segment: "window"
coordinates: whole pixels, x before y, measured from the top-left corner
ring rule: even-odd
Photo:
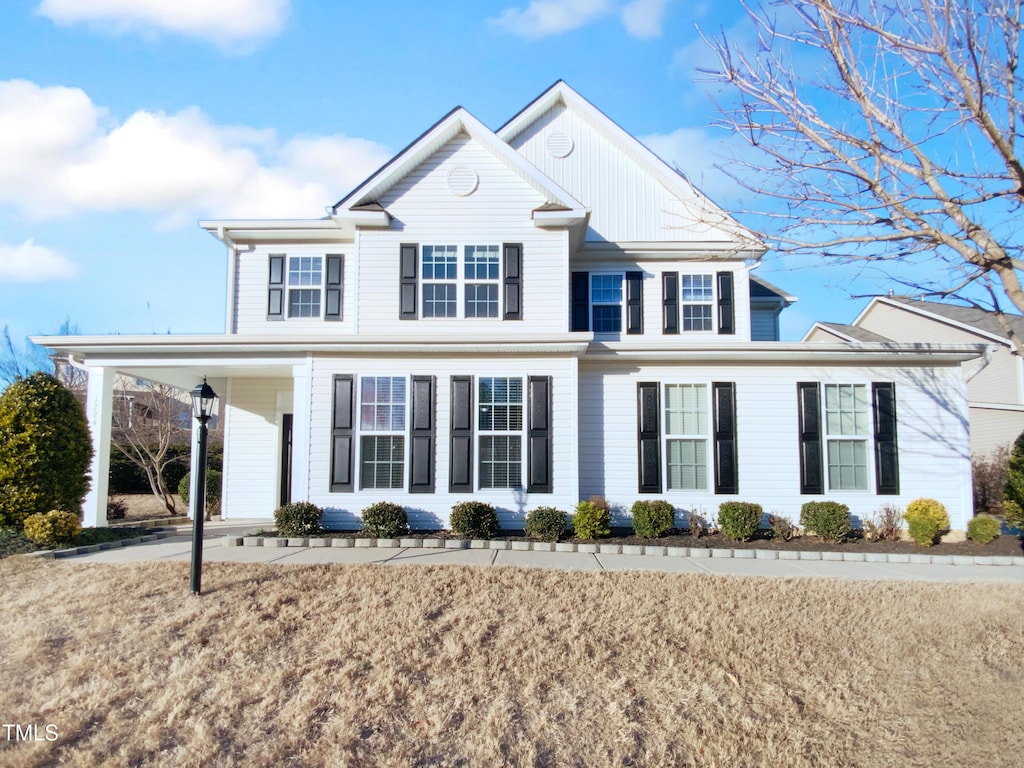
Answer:
[[[595,333],[621,333],[622,327],[623,274],[591,274],[591,330]]]
[[[406,381],[404,377],[361,377],[360,382],[360,408],[359,427],[361,435],[361,487],[365,489],[402,489],[404,485],[406,411]]]
[[[668,490],[706,490],[708,486],[708,406],[707,387],[703,384],[665,384],[665,426]]]
[[[318,256],[293,256],[288,258],[288,317],[292,318],[303,317],[319,317],[321,305],[322,258]]]
[[[422,249],[423,302],[423,317],[457,317],[457,249],[455,245],[437,246],[424,245]]]
[[[713,274],[683,274],[681,299],[682,307],[682,331],[713,331]]]
[[[827,438],[828,483],[830,490],[868,490],[868,468],[867,461],[870,426],[867,387],[861,384],[825,384],[824,389],[825,415],[825,430]]]
[[[480,465],[479,480],[480,488],[521,488],[522,482],[523,383],[520,377],[480,377],[478,383],[478,420]]]
[[[499,314],[499,249],[497,245],[465,246],[464,276],[465,280],[465,318],[497,318]]]

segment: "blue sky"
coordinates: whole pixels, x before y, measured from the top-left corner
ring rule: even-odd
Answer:
[[[359,181],[458,104],[495,129],[560,78],[667,160],[742,221],[751,196],[713,169],[737,142],[712,127],[713,107],[693,68],[710,58],[696,28],[742,38],[745,28],[740,3],[673,0],[504,0],[367,3],[303,0],[15,0],[6,4],[0,50],[0,326],[8,325],[14,338],[55,332],[67,318],[83,333],[219,333],[224,328],[225,254],[223,246],[195,225],[199,218],[319,217]],[[849,322],[866,302],[848,295],[879,289],[834,268],[794,268],[770,254],[758,273],[801,298],[783,316],[783,338],[798,339],[815,318]]]

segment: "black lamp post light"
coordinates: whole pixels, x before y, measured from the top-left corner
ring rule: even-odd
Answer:
[[[200,425],[198,445],[199,455],[196,465],[196,476],[192,495],[193,533],[190,581],[190,590],[193,595],[199,595],[201,591],[203,525],[205,512],[207,449],[207,423],[212,416],[217,396],[204,377],[203,383],[195,387],[190,393],[193,403],[193,415]]]

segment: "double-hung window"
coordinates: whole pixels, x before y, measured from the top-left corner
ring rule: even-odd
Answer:
[[[406,416],[407,408],[405,377],[360,377],[359,414],[359,426],[361,435],[360,484],[363,489],[402,489],[404,485]]]
[[[825,428],[827,439],[828,484],[830,490],[866,490],[868,486],[868,443],[871,431],[867,387],[862,384],[826,384],[824,388]]]
[[[479,481],[480,488],[521,488],[522,482],[523,380],[518,377],[479,377],[478,384]]]
[[[714,275],[709,274],[682,274],[681,279],[681,289],[682,331],[713,331],[713,303],[714,299],[713,286]]]
[[[621,272],[614,274],[591,274],[590,281],[591,329],[595,333],[620,333],[622,328],[623,281],[624,276]]]
[[[499,318],[499,285],[500,263],[499,247],[495,245],[467,245],[464,250],[465,310],[464,317],[469,318]]]
[[[709,423],[707,386],[703,384],[666,384],[664,389],[667,477],[669,490],[708,490],[708,443]]]
[[[321,307],[322,258],[318,256],[290,256],[288,260],[288,318],[320,317]]]
[[[422,309],[422,316],[426,318],[452,318],[457,316],[458,254],[456,245],[423,245],[422,250],[422,290],[423,294]]]

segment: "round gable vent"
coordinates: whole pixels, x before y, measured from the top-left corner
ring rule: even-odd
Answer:
[[[554,158],[565,158],[572,152],[574,145],[572,138],[568,135],[562,132],[554,132],[549,135],[546,142],[548,151]]]
[[[465,166],[457,166],[448,172],[446,181],[448,189],[453,195],[460,196],[467,196],[473,193],[476,189],[479,181],[477,172],[473,169]]]

